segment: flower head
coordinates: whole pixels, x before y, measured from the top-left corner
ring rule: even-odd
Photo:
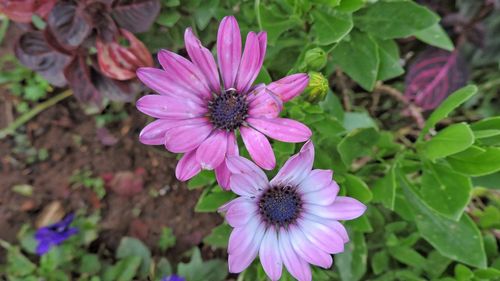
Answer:
[[[283,103],[299,95],[308,84],[308,74],[294,74],[265,86],[253,84],[262,66],[266,50],[267,36],[265,32],[256,33],[252,32],[248,33],[243,53],[239,27],[235,18],[230,16],[224,18],[220,24],[217,39],[217,58],[221,78],[214,58],[209,50],[203,47],[190,28],[185,31],[185,45],[191,61],[169,51],[163,50],[159,52],[158,59],[164,70],[149,68],[140,68],[137,72],[139,79],[160,95],[147,95],[138,100],[137,107],[142,112],[158,119],[145,127],[140,134],[140,141],[145,144],[154,145],[162,144],[171,152],[184,154],[177,166],[176,175],[179,180],[188,180],[204,169],[215,170],[218,182],[226,190],[229,185],[229,172],[224,160],[227,156],[239,154],[236,139],[236,131],[240,133],[252,159],[263,169],[273,169],[275,165],[275,157],[269,141],[266,136],[283,142],[304,142],[311,136],[311,131],[303,124],[293,120],[278,117]]]
[[[168,276],[161,279],[161,281],[185,281],[185,279],[181,277],[174,274],[169,276]]]
[[[70,214],[60,221],[54,224],[41,228],[37,230],[34,236],[38,243],[36,250],[36,253],[41,256],[48,252],[53,246],[59,245],[70,237],[74,235],[78,232],[78,229],[70,226],[74,218],[74,214]]]
[[[232,190],[241,196],[220,207],[220,211],[225,212],[227,222],[234,228],[230,236],[228,245],[229,263],[229,271],[235,273],[244,271],[258,255],[264,270],[271,280],[278,280],[281,276],[283,264],[296,279],[303,281],[312,280],[309,263],[328,269],[332,264],[331,254],[343,252],[345,243],[349,240],[346,230],[338,220],[350,220],[361,216],[367,207],[351,197],[336,196],[340,188],[332,178],[332,170],[312,169],[314,154],[313,144],[309,141],[302,148],[300,152],[289,159],[274,178],[269,182],[264,172],[247,159],[235,156],[227,158],[227,164],[231,173],[230,185]]]

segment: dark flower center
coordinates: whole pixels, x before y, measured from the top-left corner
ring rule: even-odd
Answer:
[[[209,102],[209,109],[210,117],[212,122],[216,128],[225,130],[232,131],[240,127],[244,120],[246,119],[248,110],[248,105],[246,101],[246,96],[238,93],[234,90],[230,89],[217,96],[213,101]]]
[[[286,185],[288,186],[280,186],[272,187],[265,191],[259,200],[259,209],[260,213],[267,223],[277,226],[287,226],[295,222],[299,215],[302,207],[302,202],[299,195],[296,191],[294,187]]]

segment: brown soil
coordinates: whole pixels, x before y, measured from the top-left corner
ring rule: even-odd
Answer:
[[[86,115],[79,107],[72,97],[43,112],[27,124],[22,134],[26,134],[34,148],[48,150],[48,159],[30,164],[26,164],[21,153],[13,151],[16,145],[13,136],[0,141],[0,238],[9,241],[14,241],[21,226],[28,222],[33,224],[45,206],[54,201],[60,201],[67,212],[85,209],[90,213],[99,210],[101,214],[100,234],[97,242],[113,250],[123,236],[130,235],[140,238],[156,254],[164,255],[177,262],[181,253],[196,245],[200,245],[202,238],[208,234],[212,228],[223,220],[215,214],[194,213],[194,207],[200,194],[200,190],[192,191],[188,190],[185,184],[177,181],[174,175],[176,162],[175,155],[170,154],[161,147],[152,147],[141,144],[138,140],[138,132],[149,121],[129,104],[125,109],[129,114],[126,119],[108,126],[109,132],[119,140],[116,144],[109,146],[104,145],[98,136],[94,117]],[[74,188],[69,180],[76,170],[91,170],[94,176],[125,171],[144,170],[144,190],[132,196],[122,196],[110,190],[102,201],[89,189],[84,187]],[[177,239],[177,245],[165,253],[160,253],[157,244],[163,226],[171,227]],[[27,197],[12,191],[12,187],[19,184],[28,184],[34,187],[33,196]],[[5,98],[6,94],[2,93],[4,102],[0,98],[0,127],[5,127],[8,117]],[[162,194],[156,197],[149,194],[152,190]],[[205,255],[214,255],[205,249]],[[4,254],[0,248],[0,261]]]

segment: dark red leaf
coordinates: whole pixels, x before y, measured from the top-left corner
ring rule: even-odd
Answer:
[[[457,51],[450,52],[435,48],[429,48],[420,54],[411,65],[405,80],[406,87],[405,96],[419,106],[426,110],[430,110],[435,108],[451,93],[465,85],[468,79],[468,70],[465,62],[460,56]]]
[[[113,10],[112,15],[120,27],[124,28],[134,33],[138,33],[147,31],[150,27],[159,13],[160,11],[160,4],[159,0],[119,0],[115,5]]]
[[[15,53],[20,62],[29,68],[39,73],[52,84],[60,87],[66,85],[66,80],[63,74],[64,66],[70,61],[70,57],[64,54],[58,52],[50,47],[47,43],[44,36],[41,31],[30,31],[23,34],[19,39],[15,47]]]
[[[101,103],[102,99],[100,92],[97,90],[92,81],[91,68],[87,65],[85,56],[76,56],[71,62],[64,70],[64,74],[67,80],[70,87],[73,91],[74,96],[80,101],[86,103],[91,103],[99,105]]]
[[[105,43],[99,38],[97,38],[96,43],[98,62],[100,69],[104,75],[117,80],[128,80],[136,77],[136,70],[140,67],[153,66],[153,62],[152,57],[145,45],[131,33],[123,29],[121,31],[122,38],[118,38],[110,43]],[[128,47],[124,46],[119,43],[120,39],[126,39],[128,42]]]
[[[43,18],[47,15],[57,0],[2,0],[0,3],[0,12],[6,15],[10,19],[16,22],[26,23],[30,23],[32,20],[32,16],[35,14]]]
[[[59,42],[62,45],[67,48],[75,48],[82,44],[86,38],[90,35],[92,28],[91,26],[84,15],[83,8],[76,3],[71,1],[59,1],[54,7],[48,17],[48,26],[54,36]]]
[[[111,9],[111,5],[100,1],[96,1],[87,5],[84,11],[86,15],[91,21],[91,25],[96,29],[98,37],[102,40],[106,42],[112,41],[115,36],[118,32],[118,28],[116,24],[110,14]]]
[[[132,80],[126,81],[122,81],[114,80],[105,76],[98,71],[92,68],[92,81],[102,96],[114,101],[125,102],[129,102],[133,101],[136,93],[140,92],[141,84],[138,83]]]

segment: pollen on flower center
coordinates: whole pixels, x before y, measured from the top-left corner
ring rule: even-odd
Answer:
[[[232,131],[238,128],[243,122],[246,119],[248,110],[248,105],[246,101],[246,96],[238,93],[234,89],[230,89],[217,96],[213,101],[209,102],[209,109],[210,117],[211,121],[216,128],[225,130]]]
[[[267,223],[276,226],[286,226],[295,222],[299,215],[302,207],[302,201],[299,195],[296,191],[294,187],[286,185],[288,186],[276,186],[270,188],[263,193],[259,200],[259,212]]]

